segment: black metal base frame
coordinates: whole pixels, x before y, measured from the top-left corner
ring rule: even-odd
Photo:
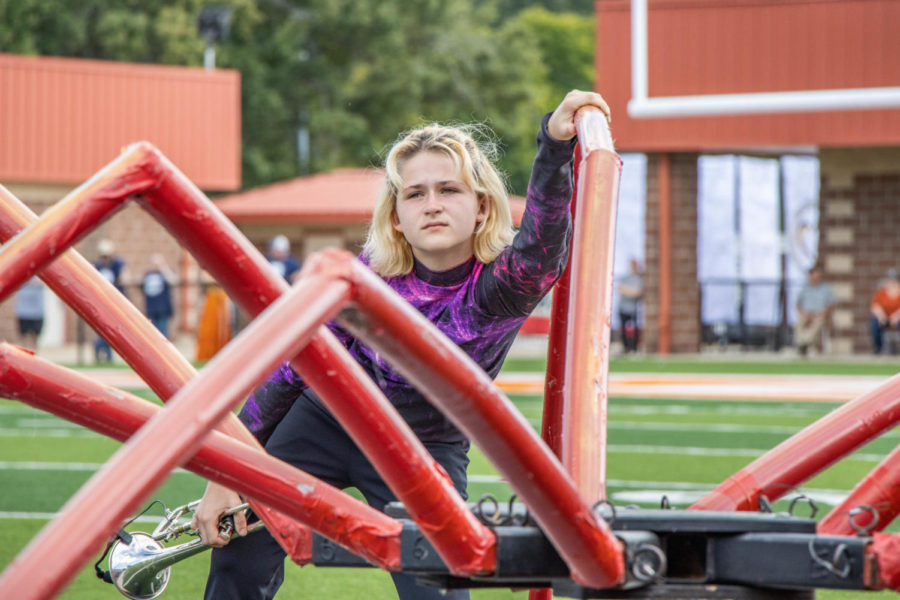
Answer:
[[[489,577],[463,578],[454,576],[399,503],[390,504],[386,513],[404,522],[401,538],[401,570],[416,575],[421,583],[445,589],[497,587],[508,588],[552,588],[555,596],[581,599],[596,598],[690,600],[812,600],[817,588],[865,590],[874,566],[866,563],[865,547],[872,540],[868,537],[817,536],[815,520],[782,514],[627,508],[607,512],[607,521],[625,548],[626,581],[621,587],[601,590],[582,587],[571,579],[568,567],[522,505],[501,506],[494,502],[486,512],[482,503],[472,505],[473,511],[497,536],[497,570]],[[370,566],[363,560],[322,536],[314,535],[313,562],[318,566]]]

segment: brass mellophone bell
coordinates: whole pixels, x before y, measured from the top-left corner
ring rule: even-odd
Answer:
[[[166,510],[164,518],[152,534],[133,532],[120,537],[112,546],[109,553],[108,568],[109,579],[123,595],[134,600],[147,600],[156,598],[165,590],[170,577],[171,565],[210,548],[198,538],[176,546],[167,547],[162,544],[183,534],[198,535],[197,531],[191,529],[189,523],[179,523],[179,519],[194,511],[200,500],[198,500],[170,511]],[[248,508],[248,503],[227,510],[219,524],[219,536],[231,538],[235,533],[232,515]],[[248,526],[248,532],[265,526],[259,521]],[[130,543],[123,542],[123,538],[130,539]]]

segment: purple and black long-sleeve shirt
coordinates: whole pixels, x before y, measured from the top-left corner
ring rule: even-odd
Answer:
[[[385,279],[389,286],[430,320],[494,379],[521,325],[563,272],[568,256],[568,243],[571,231],[570,202],[572,191],[572,156],[575,140],[561,142],[553,139],[545,132],[549,115],[544,118],[538,138],[538,146],[527,193],[527,202],[520,229],[511,244],[489,265],[472,259],[447,271],[435,272],[416,262],[413,271],[405,275]],[[422,441],[457,442],[465,439],[462,433],[381,357],[333,323],[331,328],[403,417]],[[288,364],[284,365],[250,396],[239,414],[241,420],[261,442],[265,442],[295,401],[321,402]]]

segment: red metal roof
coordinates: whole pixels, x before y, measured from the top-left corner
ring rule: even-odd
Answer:
[[[899,86],[900,74],[900,0],[649,0],[648,53],[649,97]],[[630,0],[597,0],[596,5],[596,88],[609,102],[613,111],[613,131],[619,151],[729,149],[774,146],[863,146],[900,145],[900,110],[863,110],[729,116],[631,119],[625,107],[631,95]]]
[[[240,74],[236,71],[139,64],[93,60],[0,54],[0,182],[77,184],[84,181],[117,156],[124,146],[142,139],[153,143],[200,188],[211,190],[232,190],[241,188]]]
[[[252,189],[248,191],[217,198],[216,203],[226,216],[236,223],[291,222],[316,223],[365,223],[370,220],[378,193],[384,178],[383,170],[376,169],[354,169],[348,168],[298,178]],[[524,210],[524,198],[514,196],[510,199],[514,220],[518,223]]]

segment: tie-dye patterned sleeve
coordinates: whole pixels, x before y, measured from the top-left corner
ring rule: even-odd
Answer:
[[[478,283],[478,302],[492,314],[518,316],[527,316],[561,275],[568,258],[568,244],[571,233],[570,203],[572,194],[572,162],[575,140],[561,142],[550,137],[546,130],[549,114],[544,117],[537,141],[538,147],[527,192],[526,207],[520,228],[511,245],[483,271]]]
[[[239,414],[239,418],[261,444],[265,444],[271,434],[293,404],[308,387],[288,362],[284,362],[268,379],[249,396]],[[342,344],[348,347],[354,339],[344,330],[332,323],[328,323],[328,327]]]
[[[307,386],[286,361],[268,379],[249,396],[239,414],[239,418],[261,444],[265,444],[274,429]]]

